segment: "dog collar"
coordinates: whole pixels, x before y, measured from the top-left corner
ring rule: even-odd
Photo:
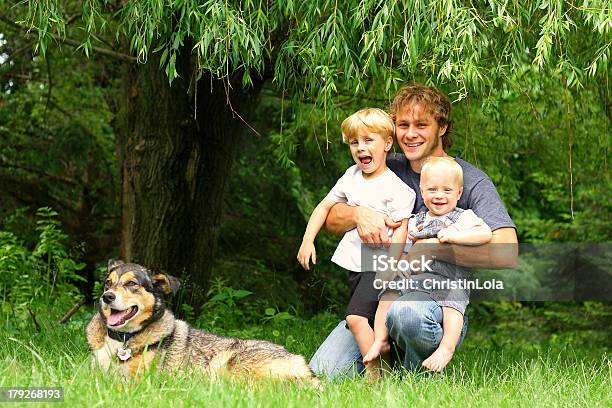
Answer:
[[[139,331],[138,332],[130,333],[120,332],[109,329],[107,329],[107,333],[108,335],[111,339],[125,343],[135,336]]]
[[[132,333],[118,332],[107,328],[107,333],[110,338],[117,341],[122,342],[122,346],[117,349],[116,355],[121,361],[125,361],[132,357],[132,352],[131,348],[126,347],[128,341],[139,332]]]
[[[123,345],[117,349],[117,356],[120,360],[125,361],[131,358],[133,353],[131,348],[126,347],[128,341],[142,330],[132,333],[127,333],[114,331],[110,329],[107,329],[107,333],[110,338],[123,343]],[[158,341],[154,343],[146,345],[145,347],[150,350],[153,349],[163,349],[168,343],[172,341],[175,332],[174,327],[172,331],[168,336],[162,338]]]

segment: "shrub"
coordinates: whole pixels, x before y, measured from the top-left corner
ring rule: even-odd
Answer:
[[[2,297],[0,312],[4,314],[10,314],[16,318],[10,320],[16,329],[23,329],[30,326],[37,310],[44,310],[45,314],[53,316],[63,311],[73,303],[78,294],[78,290],[75,285],[77,281],[85,279],[77,273],[85,266],[71,258],[65,245],[68,236],[61,230],[61,224],[56,218],[58,214],[46,206],[38,210],[37,230],[39,234],[37,244],[32,250],[28,249],[18,237],[11,233],[0,231],[0,293]]]

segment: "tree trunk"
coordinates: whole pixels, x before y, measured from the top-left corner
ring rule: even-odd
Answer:
[[[238,85],[226,92],[227,87],[220,81],[203,76],[195,86],[188,44],[176,64],[179,77],[170,85],[156,55],[152,56],[146,64],[127,66],[124,78],[124,109],[121,115],[119,149],[122,185],[121,201],[122,205],[121,256],[124,260],[162,269],[175,276],[187,277],[194,286],[189,292],[197,295],[208,283],[217,240],[224,194],[235,154],[246,127],[232,110],[247,118],[259,92],[259,87],[245,91]]]

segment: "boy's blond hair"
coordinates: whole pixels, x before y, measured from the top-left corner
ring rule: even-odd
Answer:
[[[393,138],[395,132],[394,123],[390,116],[386,112],[381,109],[375,108],[364,108],[351,115],[344,120],[341,125],[342,135],[342,139],[344,143],[348,143],[352,139],[357,138],[360,131],[366,129],[370,132],[380,134],[385,140],[389,137]]]
[[[427,159],[423,165],[421,169],[421,181],[425,177],[427,177],[427,174],[433,171],[438,169],[453,173],[456,177],[458,183],[460,187],[463,187],[463,172],[462,168],[452,157],[446,156],[439,157],[437,156],[432,156]]]

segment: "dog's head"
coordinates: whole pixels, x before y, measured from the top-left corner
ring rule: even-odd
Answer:
[[[108,270],[104,284],[104,291],[100,299],[100,312],[108,327],[112,330],[129,333],[138,331],[163,314],[164,308],[163,296],[175,294],[179,287],[179,281],[174,277],[163,272],[153,271],[139,265],[110,259],[108,265]]]

